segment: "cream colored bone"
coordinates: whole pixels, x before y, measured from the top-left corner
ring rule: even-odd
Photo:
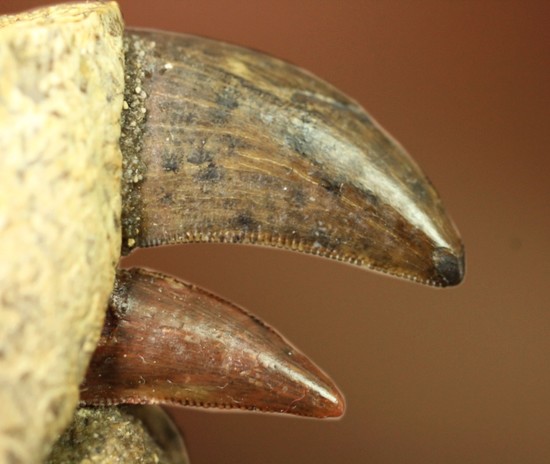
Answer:
[[[0,19],[0,462],[40,463],[61,431],[68,425],[78,401],[78,386],[99,336],[108,297],[113,287],[114,273],[120,252],[120,182],[121,156],[118,144],[124,82],[122,41],[123,25],[118,6],[114,1],[58,5]]]

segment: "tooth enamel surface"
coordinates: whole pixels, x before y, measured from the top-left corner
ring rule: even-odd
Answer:
[[[356,103],[312,75],[289,64],[245,49],[190,36],[141,31],[128,35],[129,49],[146,50],[140,61],[128,56],[127,63],[138,63],[142,68],[139,90],[145,92],[147,116],[143,120],[140,158],[145,168],[139,183],[130,185],[128,198],[135,198],[133,214],[123,216],[123,228],[138,247],[198,241],[259,244],[285,248],[340,260],[419,282],[443,286],[459,283],[463,274],[461,241],[434,188],[408,154]],[[447,249],[449,256],[436,262],[436,249]],[[166,71],[165,62],[173,63],[173,68]]]
[[[260,364],[264,366],[267,369],[274,371],[279,371],[287,378],[298,385],[307,387],[310,391],[315,393],[322,397],[331,403],[335,405],[339,403],[338,398],[320,384],[317,378],[312,381],[311,377],[295,367],[287,363],[283,364],[276,358],[269,353],[259,353],[257,357]]]
[[[365,163],[365,152],[360,148],[348,142],[343,143],[340,136],[334,135],[329,131],[320,131],[304,124],[300,118],[293,118],[292,123],[303,139],[308,141],[310,145],[310,152],[315,153],[317,162],[323,163],[327,166],[334,166],[336,178],[350,179],[364,191],[370,190],[379,198],[383,199],[390,204],[404,217],[408,219],[415,226],[427,234],[437,246],[450,247],[431,217],[420,207],[420,203],[411,195],[404,181],[390,176],[388,165],[382,165],[383,170],[374,163]],[[285,121],[279,122],[284,128]],[[397,142],[391,141],[398,147]]]
[[[303,355],[293,348],[276,332],[242,310],[198,288],[162,275],[143,270],[120,271],[108,315],[105,329],[81,390],[81,400],[88,405],[166,402],[170,403],[252,409],[317,417],[338,416],[343,413],[344,404],[334,383]]]

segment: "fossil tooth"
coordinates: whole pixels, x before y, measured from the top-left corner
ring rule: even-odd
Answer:
[[[317,417],[335,417],[343,414],[344,400],[333,382],[302,354],[266,325],[237,307],[196,287],[150,271],[134,269],[120,272],[107,316],[105,327],[81,389],[81,404],[92,405],[171,403],[183,405],[249,409]]]
[[[127,34],[126,68],[128,73],[125,116],[128,121],[121,137],[126,163],[123,221],[125,252],[130,248],[188,242],[215,242],[246,243],[282,247],[345,261],[424,283],[441,286],[458,284],[464,276],[464,257],[462,244],[454,225],[445,212],[437,192],[409,155],[355,102],[307,72],[279,60],[235,46],[196,37],[153,31],[132,31]]]

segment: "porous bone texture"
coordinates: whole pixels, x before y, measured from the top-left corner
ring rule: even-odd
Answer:
[[[115,2],[91,2],[79,4],[67,4],[0,18],[0,405],[0,463],[41,462],[55,439],[68,423],[78,402],[78,387],[99,337],[120,251],[120,180],[121,158],[118,142],[123,89],[122,18]]]

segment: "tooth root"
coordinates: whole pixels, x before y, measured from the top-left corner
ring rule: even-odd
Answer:
[[[142,167],[127,171],[123,223],[127,252],[131,247],[201,241],[250,243],[287,248],[345,261],[425,283],[444,286],[460,283],[464,273],[462,244],[454,226],[445,213],[440,198],[430,183],[407,153],[377,125],[359,105],[312,75],[291,65],[255,52],[201,38],[156,32],[134,31],[128,37],[127,67],[138,83],[127,83],[131,108],[126,113],[138,118],[123,133],[123,140],[136,136],[139,140],[128,145],[141,148],[141,153],[125,153],[127,166]]]
[[[333,382],[307,358],[262,322],[235,306],[196,287],[156,273],[136,269],[120,272],[112,298],[102,336],[81,387],[81,403],[89,405],[109,405],[125,403],[173,403],[183,405],[257,410],[317,417],[337,417],[344,413],[344,399]]]

